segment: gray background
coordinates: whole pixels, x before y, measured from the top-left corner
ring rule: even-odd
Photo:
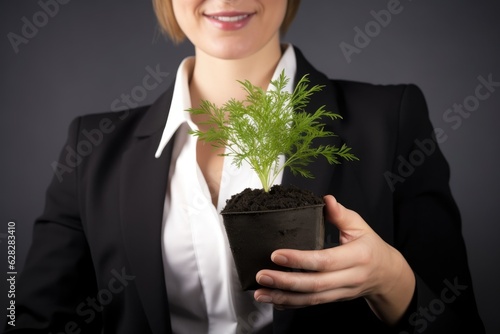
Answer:
[[[333,78],[360,80],[376,83],[415,83],[421,87],[426,96],[434,126],[444,129],[448,137],[441,145],[452,169],[451,186],[463,216],[463,227],[480,312],[490,334],[500,332],[497,301],[500,296],[500,256],[498,199],[499,195],[499,125],[500,87],[454,130],[443,118],[445,111],[474,94],[479,75],[500,82],[500,2],[492,0],[441,0],[401,0],[401,12],[392,16],[389,24],[372,33],[371,42],[347,62],[339,46],[343,42],[354,45],[355,27],[362,29],[374,19],[371,12],[386,9],[390,0],[334,1],[306,0],[285,40],[296,44],[317,67]],[[43,8],[38,1],[2,0],[0,4],[0,107],[0,142],[2,162],[0,166],[0,239],[2,278],[6,271],[6,227],[9,220],[17,221],[17,264],[20,272],[29,246],[33,221],[42,212],[45,190],[52,175],[51,163],[56,159],[65,139],[68,123],[77,115],[110,110],[114,100],[140,86],[149,66],[170,73],[155,90],[149,91],[140,104],[150,104],[170,84],[180,60],[193,51],[189,44],[175,46],[159,34],[150,1],[126,0],[93,1],[73,0],[59,6],[58,12],[44,22],[39,13]],[[15,52],[7,36],[11,32],[22,35],[23,17],[32,22],[34,14],[40,26],[37,33]],[[1,278],[1,300],[6,300],[5,279]]]

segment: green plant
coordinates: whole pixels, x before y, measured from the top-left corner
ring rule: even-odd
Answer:
[[[309,178],[314,177],[305,167],[317,157],[322,156],[327,159],[330,164],[340,164],[339,157],[349,161],[358,159],[344,143],[340,148],[328,145],[313,146],[313,140],[317,138],[336,136],[333,132],[324,130],[324,124],[321,120],[325,117],[333,119],[342,118],[339,114],[325,110],[323,106],[312,113],[305,111],[312,94],[321,90],[324,86],[316,85],[309,88],[307,75],[303,76],[291,94],[285,89],[289,80],[282,71],[279,78],[271,82],[272,89],[265,91],[259,87],[253,85],[248,81],[238,81],[243,87],[247,94],[246,100],[241,101],[232,98],[220,107],[206,100],[202,101],[199,108],[189,108],[189,112],[195,115],[209,115],[207,122],[201,123],[208,126],[208,131],[193,130],[191,133],[216,148],[226,148],[223,156],[233,156],[236,167],[240,167],[243,161],[247,161],[257,174],[261,182],[264,191],[268,192],[278,174],[285,168],[289,168],[294,173]],[[287,159],[280,168],[278,163],[279,157],[283,153]]]

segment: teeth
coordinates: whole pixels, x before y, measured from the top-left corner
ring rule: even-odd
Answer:
[[[212,18],[223,22],[237,22],[237,21],[245,19],[248,15],[241,15],[237,16],[212,16]]]

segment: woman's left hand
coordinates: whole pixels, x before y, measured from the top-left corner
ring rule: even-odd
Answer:
[[[254,296],[258,302],[271,303],[278,309],[294,308],[364,297],[377,316],[388,323],[395,323],[403,315],[411,300],[415,286],[415,280],[412,270],[400,252],[381,239],[357,213],[344,207],[330,195],[324,197],[326,218],[340,230],[340,246],[327,249],[308,251],[285,249],[276,250],[271,256],[272,261],[279,265],[295,269],[306,270],[288,272],[269,270],[260,270],[256,277],[259,284],[266,287],[255,291]]]

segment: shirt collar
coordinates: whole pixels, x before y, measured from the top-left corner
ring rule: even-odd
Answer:
[[[165,126],[160,143],[155,154],[156,159],[160,157],[163,150],[172,137],[179,126],[186,122],[192,125],[189,113],[187,109],[191,108],[191,101],[188,82],[193,69],[195,57],[191,56],[184,59],[179,66],[174,86],[172,101]],[[296,58],[294,50],[291,44],[285,44],[286,49],[281,58],[273,74],[272,80],[276,80],[284,69],[285,75],[290,79],[286,87],[287,92],[292,92],[294,84],[293,80],[296,72]]]

